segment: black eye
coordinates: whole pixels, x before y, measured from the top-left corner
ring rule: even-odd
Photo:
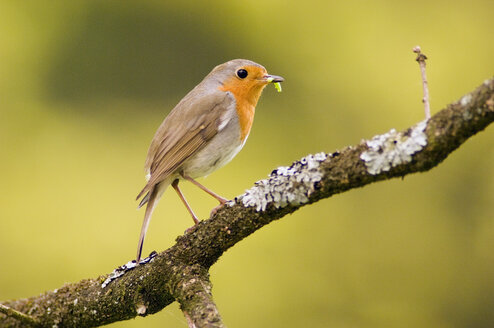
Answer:
[[[239,69],[237,72],[237,76],[242,79],[246,78],[248,74],[248,72],[244,69]]]

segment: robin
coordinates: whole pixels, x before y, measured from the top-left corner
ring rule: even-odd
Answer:
[[[279,76],[269,75],[264,67],[252,61],[243,59],[236,59],[217,66],[191,91],[176,105],[159,127],[152,140],[145,163],[147,183],[137,197],[137,201],[142,197],[139,208],[147,204],[137,250],[137,262],[140,261],[143,243],[153,210],[164,191],[171,184],[184,204],[195,223],[199,221],[178,186],[180,180],[187,180],[200,188],[219,201],[221,206],[228,201],[193,179],[205,176],[228,163],[244,146],[252,126],[256,105],[264,87],[270,83],[284,82],[283,78]]]

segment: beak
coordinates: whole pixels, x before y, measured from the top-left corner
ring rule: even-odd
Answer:
[[[284,80],[284,78],[280,76],[272,75],[265,75],[264,77],[263,75],[263,80],[267,82],[268,83],[276,83],[283,82]]]

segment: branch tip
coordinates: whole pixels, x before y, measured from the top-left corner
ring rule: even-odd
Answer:
[[[421,48],[417,45],[412,49],[414,53],[417,53],[416,61],[420,64],[419,65],[421,73],[423,88],[423,93],[424,95],[422,101],[424,105],[425,116],[427,120],[431,118],[430,109],[430,103],[429,96],[428,83],[426,75],[426,60],[428,59],[426,55],[421,52]]]

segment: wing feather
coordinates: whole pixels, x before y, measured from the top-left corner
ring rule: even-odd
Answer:
[[[220,118],[225,111],[230,110],[234,104],[234,98],[228,92],[217,91],[209,95],[195,96],[193,90],[176,106],[159,127],[151,143],[146,160],[145,169],[149,172],[150,176],[148,182],[136,198],[138,199],[151,190],[155,186],[177,171],[187,158],[191,156],[204,147],[218,132],[218,127],[221,123]]]

